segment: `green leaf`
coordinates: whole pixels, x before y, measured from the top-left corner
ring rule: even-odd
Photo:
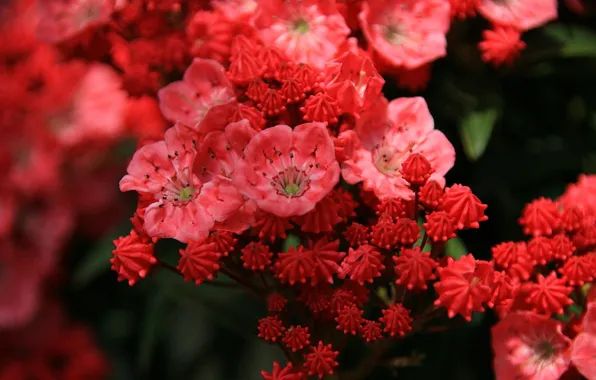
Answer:
[[[568,312],[571,313],[575,314],[575,316],[580,317],[583,311],[581,306],[577,304],[573,304],[568,307]]]
[[[558,53],[557,55],[563,57],[596,57],[596,34],[592,29],[578,25],[552,24],[541,28],[542,32],[550,39],[559,44]]]
[[[450,257],[454,258],[455,260],[459,260],[463,256],[467,254],[467,249],[462,239],[458,237],[456,237],[447,241],[445,245],[445,254]]]
[[[499,116],[499,110],[495,107],[491,107],[486,109],[472,111],[464,117],[459,126],[459,131],[465,154],[471,161],[475,161],[481,157],[485,150],[489,141],[495,124]]]
[[[290,233],[286,239],[283,244],[283,252],[288,252],[288,251],[290,247],[294,248],[298,247],[301,243],[300,238],[296,235],[292,233]]]

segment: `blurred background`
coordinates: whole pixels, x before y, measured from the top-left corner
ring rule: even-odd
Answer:
[[[152,135],[140,133],[131,118],[156,108],[129,103],[125,111],[126,131],[118,132],[117,140],[74,142],[68,136],[58,141],[41,139],[32,113],[45,106],[44,99],[28,99],[17,115],[9,110],[17,101],[18,84],[14,88],[14,57],[28,42],[20,37],[22,25],[10,29],[8,17],[3,17],[5,24],[0,40],[3,86],[0,90],[1,120],[4,141],[0,143],[1,157],[10,156],[9,161],[25,160],[27,171],[0,184],[0,259],[0,306],[4,311],[0,312],[0,364],[12,369],[0,371],[0,379],[16,379],[14,366],[5,359],[21,339],[20,331],[31,323],[51,323],[52,305],[59,304],[63,318],[84,326],[89,341],[79,347],[97,347],[102,353],[93,360],[113,379],[257,380],[261,369],[269,369],[273,360],[284,361],[281,351],[256,338],[256,320],[266,314],[264,307],[242,292],[207,286],[197,287],[166,271],[157,271],[150,281],[141,281],[131,288],[126,282],[117,282],[109,263],[114,239],[128,233],[137,198],[129,194],[119,194],[117,185],[138,140]],[[474,253],[477,258],[489,259],[490,247],[502,241],[523,238],[517,220],[525,203],[539,196],[556,197],[582,173],[596,173],[596,4],[592,1],[569,0],[560,4],[560,20],[522,35],[527,46],[514,66],[496,70],[482,62],[477,47],[482,31],[489,25],[481,18],[455,24],[448,35],[448,57],[434,63],[428,88],[414,93],[400,88],[393,78],[386,78],[385,94],[388,99],[416,94],[426,97],[437,127],[446,134],[457,150],[456,164],[447,177],[447,183],[468,184],[487,207],[488,220],[478,230],[466,231],[449,249]],[[489,329],[495,320],[489,313],[448,332],[417,336],[415,340],[406,340],[390,355],[406,357],[414,352],[426,354],[422,367],[378,369],[370,379],[489,379],[493,377]],[[34,292],[25,280],[41,275],[21,266],[18,258],[28,254],[37,261],[50,249],[54,262],[50,275],[40,279]],[[39,71],[43,77],[53,53],[28,46],[40,55],[26,73]],[[64,73],[53,73],[49,81],[57,81],[63,95],[76,67],[70,67]],[[40,178],[52,171],[53,159],[68,168],[57,172],[61,180],[49,179],[47,184]],[[157,250],[176,256],[179,247],[170,242],[159,242]],[[62,46],[74,55],[85,45]],[[151,120],[159,131],[163,122],[158,115]],[[54,144],[62,144],[59,154],[52,151]],[[36,292],[36,300],[24,301],[31,293]],[[17,145],[23,147],[18,158],[14,150]],[[26,315],[33,315],[33,322],[24,322]]]

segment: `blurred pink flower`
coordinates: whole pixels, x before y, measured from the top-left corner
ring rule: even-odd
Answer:
[[[574,340],[571,351],[571,359],[574,365],[580,373],[588,379],[592,379],[596,378],[596,302],[592,302],[587,305],[587,310],[583,318],[582,326],[583,330]]]
[[[446,55],[446,34],[449,28],[451,19],[449,2],[442,0],[372,0],[362,3],[362,10],[359,17],[365,37],[371,48],[384,65],[394,68],[402,68],[413,69],[435,60]]]
[[[233,110],[236,105],[233,88],[227,77],[223,66],[215,60],[195,58],[184,74],[183,80],[172,82],[158,91],[158,96],[162,113],[170,122],[180,122],[202,133],[208,132],[212,127],[212,123],[223,120],[227,120],[222,114],[226,115]],[[225,127],[226,122],[221,127]]]
[[[491,0],[483,0],[476,6],[479,13],[493,23],[498,25],[515,27],[521,31],[532,29],[542,25],[557,18],[557,0],[521,0],[513,1]]]
[[[87,140],[115,139],[122,133],[125,127],[124,123],[127,94],[121,87],[121,79],[114,70],[108,66],[100,64],[92,64],[83,77],[73,95],[70,108],[59,125],[56,125],[55,133],[59,142],[67,146],[75,146]]]
[[[53,42],[59,42],[74,36],[91,26],[95,26],[110,21],[110,17],[115,7],[115,0],[42,0],[37,2],[39,9],[39,14],[38,37],[42,40]]]
[[[570,364],[569,349],[571,341],[562,332],[560,323],[546,316],[542,316],[528,312],[519,312],[510,314],[492,329],[493,349],[495,355],[494,366],[497,380],[521,379],[536,380],[557,380],[566,371]]]
[[[253,21],[259,31],[259,35],[266,44],[273,44],[282,50],[292,60],[303,63],[307,63],[318,69],[323,69],[326,63],[332,59],[339,47],[346,39],[350,32],[343,18],[337,9],[333,0],[265,0],[260,2]]]

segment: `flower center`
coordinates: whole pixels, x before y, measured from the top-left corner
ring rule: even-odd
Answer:
[[[393,135],[391,132],[387,135],[383,136],[382,141],[376,145],[372,153],[373,155],[373,161],[378,170],[388,176],[398,175],[398,171],[411,152],[412,148],[417,144],[413,141],[406,142],[402,137]]]
[[[534,351],[537,357],[541,360],[546,361],[550,359],[554,356],[555,352],[555,349],[551,343],[552,342],[545,341],[541,341],[543,342],[540,342],[535,346]]]
[[[289,198],[298,197],[304,194],[309,187],[310,180],[304,171],[300,170],[294,166],[291,166],[278,173],[272,180],[271,184],[276,190],[278,194]]]
[[[88,3],[90,4],[84,4],[80,10],[77,21],[79,28],[84,28],[86,25],[95,20],[101,15],[101,5],[97,4],[93,2]]]
[[[402,29],[397,25],[393,24],[394,25],[389,25],[384,28],[384,35],[386,40],[395,45],[399,45],[400,44],[404,41],[405,37],[405,36]]]
[[[309,24],[306,19],[302,18],[299,18],[294,21],[293,25],[293,29],[296,33],[300,34],[304,34],[308,32],[310,28]]]
[[[180,191],[179,196],[178,196],[181,201],[185,201],[189,200],[194,193],[194,188],[190,186],[186,186]]]
[[[285,193],[291,195],[295,195],[300,191],[300,187],[296,184],[295,183],[291,183],[287,185],[286,184],[285,190],[284,188]]]

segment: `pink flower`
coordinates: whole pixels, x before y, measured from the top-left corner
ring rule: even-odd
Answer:
[[[477,7],[478,12],[494,24],[514,27],[522,31],[528,30],[542,25],[557,18],[557,0],[519,0],[513,1],[491,0],[481,0]]]
[[[326,66],[325,74],[326,78],[324,85],[328,94],[339,102],[341,111],[347,113],[356,113],[368,108],[378,99],[385,81],[378,73],[372,61],[366,55],[348,51]]]
[[[38,307],[40,295],[40,288],[45,274],[43,268],[40,268],[33,252],[18,250],[7,242],[0,245],[0,265],[2,268],[2,276],[0,276],[0,286],[3,290],[0,296],[0,328],[12,328],[23,324],[29,321],[33,316]]]
[[[258,6],[258,2],[254,0],[214,0],[210,3],[214,8],[224,14],[226,18],[231,21],[235,21],[240,22],[248,20],[255,12]]]
[[[220,167],[206,159],[219,160],[219,156],[213,152],[205,157],[201,146],[197,147],[196,137],[190,129],[178,124],[166,131],[165,140],[146,145],[137,150],[128,168],[128,174],[124,176],[120,182],[121,191],[135,190],[141,193],[152,193],[156,201],[150,205],[145,212],[144,228],[151,237],[173,238],[183,242],[200,241],[206,237],[216,221],[223,222],[243,205],[244,201],[242,197],[223,173],[212,173]]]
[[[450,23],[450,6],[448,1],[440,0],[372,0],[362,3],[362,10],[359,17],[364,35],[370,46],[384,64],[393,68],[401,67],[409,69],[416,68],[446,55],[446,36]]]
[[[121,87],[121,80],[115,71],[106,65],[96,64],[90,66],[73,95],[72,102],[64,121],[55,131],[57,138],[63,145],[74,146],[86,140],[99,139],[114,139],[122,133],[125,127],[124,121],[126,108],[127,94]]]
[[[442,132],[434,129],[434,121],[423,98],[414,96],[413,98],[399,98],[392,101],[387,106],[387,101],[384,97],[370,110],[363,113],[356,127],[356,134],[360,144],[344,152],[350,158],[342,164],[342,175],[347,182],[352,184],[362,181],[365,189],[374,192],[379,199],[395,198],[411,199],[414,195],[400,172],[402,164],[411,153],[421,153],[431,164],[434,172],[430,179],[444,183],[443,177],[455,162],[455,150]],[[348,131],[353,137],[354,132]]]
[[[39,21],[37,34],[40,39],[50,42],[58,42],[72,37],[88,28],[88,27],[109,22],[111,13],[114,11],[115,4],[115,0],[43,0],[36,2],[39,9]]]
[[[339,180],[340,168],[335,158],[334,145],[323,123],[307,123],[299,125],[293,129],[286,125],[278,125],[264,130],[255,135],[244,150],[245,157],[234,173],[233,180],[236,185],[245,196],[255,201],[259,208],[281,217],[303,215],[314,209],[315,205],[329,193]]]
[[[547,380],[557,380],[568,368],[570,361],[568,350],[571,342],[562,332],[560,323],[545,316],[541,316],[527,312],[518,312],[510,314],[492,329],[493,349],[495,355],[494,364],[497,379],[501,380],[518,379]]]
[[[259,7],[253,21],[259,31],[259,35],[266,44],[272,44],[281,49],[290,59],[298,62],[307,63],[319,69],[324,68],[325,64],[332,59],[350,32],[343,18],[332,2],[324,0],[267,0],[259,2]]]
[[[233,111],[235,105],[234,90],[225,73],[225,69],[215,60],[195,58],[184,74],[182,81],[173,82],[158,91],[158,96],[160,103],[160,108],[166,119],[172,122],[180,122],[193,128],[202,134],[214,129],[223,129],[227,123],[229,113]],[[213,122],[219,126],[214,127]]]
[[[201,145],[201,151],[197,160],[202,166],[198,168],[201,180],[207,182],[216,179],[224,182],[228,186],[233,187],[232,180],[232,176],[235,170],[242,161],[243,151],[250,141],[256,133],[246,118],[238,122],[228,124],[224,131],[214,131],[207,134],[204,138]],[[247,198],[243,197],[243,204],[223,221],[216,224],[217,229],[239,233],[241,233],[248,228],[254,223],[254,215],[257,209],[255,202]]]
[[[578,371],[587,379],[592,379],[596,378],[596,334],[581,333],[574,339],[571,351],[571,360]]]
[[[592,302],[588,304],[582,323],[583,331],[574,339],[571,351],[571,359],[574,365],[581,374],[588,379],[592,379],[596,378],[596,302]]]

